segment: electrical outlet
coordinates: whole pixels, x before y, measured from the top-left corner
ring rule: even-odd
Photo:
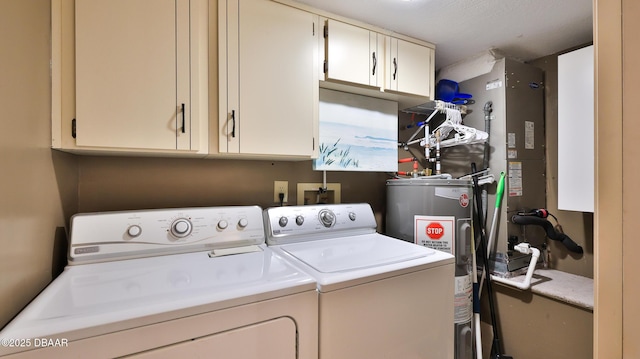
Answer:
[[[279,193],[284,193],[284,196],[283,203],[287,203],[288,201],[288,181],[274,181],[274,203],[280,203]]]

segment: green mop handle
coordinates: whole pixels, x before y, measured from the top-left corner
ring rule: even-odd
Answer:
[[[501,172],[499,181],[498,182],[496,196],[495,208],[499,208],[501,205],[502,200],[504,191],[505,173]]]

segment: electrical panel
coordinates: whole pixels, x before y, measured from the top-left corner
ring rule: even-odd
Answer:
[[[463,120],[463,124],[489,133],[488,166],[495,177],[496,183],[487,186],[486,232],[488,236],[493,217],[495,200],[496,184],[501,172],[505,173],[505,189],[497,223],[494,252],[507,253],[509,237],[512,242],[526,241],[537,247],[544,246],[546,235],[543,229],[536,226],[523,226],[511,223],[511,217],[520,212],[546,207],[544,82],[544,74],[542,70],[534,66],[506,58],[498,59],[490,72],[459,83],[460,91],[472,94],[475,102],[467,105],[467,113]],[[442,170],[457,177],[471,172],[470,162],[475,162],[478,169],[484,168],[485,144],[449,147],[442,150]],[[524,259],[520,263],[516,261],[510,264],[509,271],[528,265]]]

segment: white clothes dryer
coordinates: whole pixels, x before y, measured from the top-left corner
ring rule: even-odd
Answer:
[[[452,255],[376,233],[376,222],[372,208],[367,203],[354,204],[296,206],[268,208],[264,212],[268,246],[296,264],[315,278],[319,297],[319,355],[320,359],[425,358],[454,358],[453,322],[454,314],[454,259]]]
[[[1,340],[0,355],[19,358],[110,358],[131,355],[144,358],[212,357],[243,359],[250,358],[317,358],[318,325],[316,284],[314,279],[266,247],[261,207],[252,206],[236,206],[97,213],[76,215],[72,218],[69,263],[63,272],[13,320],[0,333]]]

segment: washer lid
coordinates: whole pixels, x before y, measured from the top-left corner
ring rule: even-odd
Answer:
[[[413,245],[397,240],[389,240],[379,235],[362,235],[351,237],[347,239],[333,239],[299,243],[282,246],[283,250],[318,271],[324,273],[333,273],[380,266],[425,257],[434,253],[434,251],[425,247]]]
[[[450,254],[376,233],[362,235],[289,244],[273,247],[275,249],[282,252],[292,259],[303,263],[311,275],[315,277],[320,291],[325,292],[359,284],[447,264],[453,263],[454,257]]]
[[[232,307],[316,289],[316,284],[312,277],[298,269],[263,245],[260,251],[249,253],[210,258],[207,252],[200,252],[118,261],[70,266],[57,278],[12,321],[0,333],[2,338],[31,338],[64,334],[65,339],[74,340],[178,318]]]

